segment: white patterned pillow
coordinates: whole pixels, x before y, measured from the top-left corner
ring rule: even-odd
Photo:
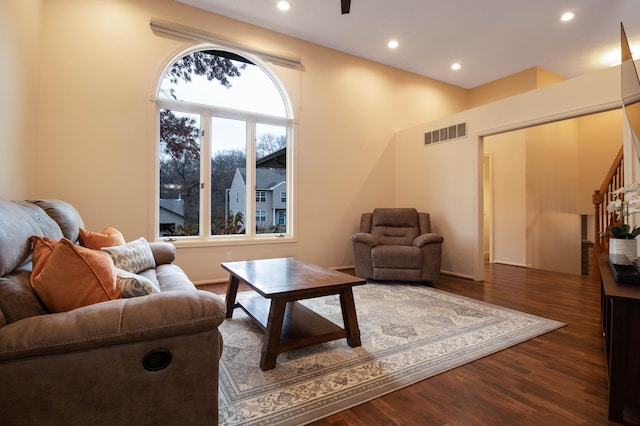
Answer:
[[[126,244],[117,246],[100,248],[101,250],[109,254],[112,258],[116,267],[135,274],[148,269],[155,268],[155,261],[150,247],[147,241],[142,236],[140,238]]]
[[[150,280],[140,275],[135,274],[119,268],[115,267],[116,278],[116,282],[119,287],[124,298],[143,296],[160,292],[161,290]]]

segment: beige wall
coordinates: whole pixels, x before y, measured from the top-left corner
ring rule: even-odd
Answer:
[[[527,199],[526,212],[526,265],[531,268],[548,270],[579,275],[581,271],[581,223],[578,211],[578,124],[575,120],[568,120],[526,129],[526,195]]]
[[[42,0],[24,0],[22,1],[0,1],[0,51],[2,67],[0,82],[0,93],[3,99],[0,103],[0,186],[0,197],[11,199],[23,197],[35,188],[36,174],[34,168],[38,130],[38,85],[40,28]]]
[[[594,215],[594,207],[592,201],[593,190],[599,189],[623,143],[622,132],[623,125],[622,120],[622,110],[618,109],[577,119],[579,123],[579,139],[580,143],[579,156],[579,178],[578,183],[579,197],[578,212],[583,215]],[[589,233],[589,239],[594,237]]]
[[[375,207],[394,205],[395,166],[392,142],[394,131],[467,108],[466,90],[350,56],[167,0],[50,0],[43,3],[42,20],[29,21],[29,27],[40,28],[40,78],[37,102],[29,103],[28,109],[39,113],[39,155],[21,152],[16,156],[29,159],[29,167],[16,167],[15,178],[21,182],[37,179],[37,183],[12,191],[13,198],[48,197],[65,199],[78,207],[89,229],[98,230],[111,225],[121,230],[127,239],[152,236],[155,153],[155,104],[150,100],[163,67],[176,54],[192,44],[186,41],[154,34],[149,27],[150,17],[171,21],[240,41],[247,45],[302,58],[303,70],[295,79],[283,76],[294,102],[296,123],[295,175],[296,243],[178,248],[178,262],[196,282],[225,279],[226,275],[219,266],[231,251],[234,260],[292,255],[329,267],[352,265],[349,235],[357,230],[360,214]],[[24,30],[13,27],[0,43],[11,46]],[[16,140],[19,134],[11,138],[7,150],[24,150]],[[23,88],[10,99],[16,100],[32,88]],[[37,60],[39,52],[29,52]]]
[[[483,217],[482,177],[483,137],[541,124],[613,109],[619,107],[619,68],[610,68],[601,71],[561,82],[533,91],[514,96],[401,131],[396,134],[396,203],[401,204],[425,204],[430,206],[434,223],[442,232],[445,237],[443,260],[443,271],[479,280],[483,278]],[[468,122],[469,134],[467,138],[426,146],[422,145],[424,132],[431,129],[444,127],[463,121]],[[420,188],[416,191],[416,182],[420,182]]]
[[[558,75],[539,67],[533,67],[500,79],[478,86],[469,90],[469,108],[475,107],[513,96],[522,93],[551,85],[564,80],[564,78]]]
[[[486,190],[491,194],[484,194],[491,197],[491,211],[484,210],[486,215],[490,214],[485,234],[491,243],[489,247],[491,261],[501,263],[522,266],[526,265],[526,200],[526,130],[520,130],[484,138],[484,154],[491,160],[491,174],[487,177],[489,181]]]

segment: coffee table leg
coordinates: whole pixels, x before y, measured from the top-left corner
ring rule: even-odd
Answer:
[[[362,346],[361,345],[360,333],[357,318],[354,299],[352,289],[350,286],[349,288],[342,290],[340,294],[340,300],[344,325],[347,333],[347,343],[352,347]]]
[[[239,280],[235,275],[231,275],[229,281],[227,289],[226,298],[226,318],[232,318],[234,308],[235,308],[236,304],[237,290],[238,290]]]
[[[280,352],[280,342],[286,306],[287,301],[279,298],[272,298],[270,308],[267,325],[263,339],[263,344],[260,363],[260,368],[265,371],[275,368],[277,356]]]

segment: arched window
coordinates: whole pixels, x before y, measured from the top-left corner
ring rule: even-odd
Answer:
[[[182,55],[168,66],[159,85],[157,100],[159,121],[157,227],[158,236],[178,240],[243,240],[290,236],[292,171],[287,156],[287,148],[291,153],[292,121],[287,95],[273,74],[263,65],[239,53],[208,47],[201,47]]]

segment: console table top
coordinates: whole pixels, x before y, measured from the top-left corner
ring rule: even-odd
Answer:
[[[616,282],[614,278],[608,263],[608,254],[600,254],[598,257],[602,281],[603,289],[608,297],[626,299],[632,301],[636,300],[640,304],[640,284],[620,283]]]

